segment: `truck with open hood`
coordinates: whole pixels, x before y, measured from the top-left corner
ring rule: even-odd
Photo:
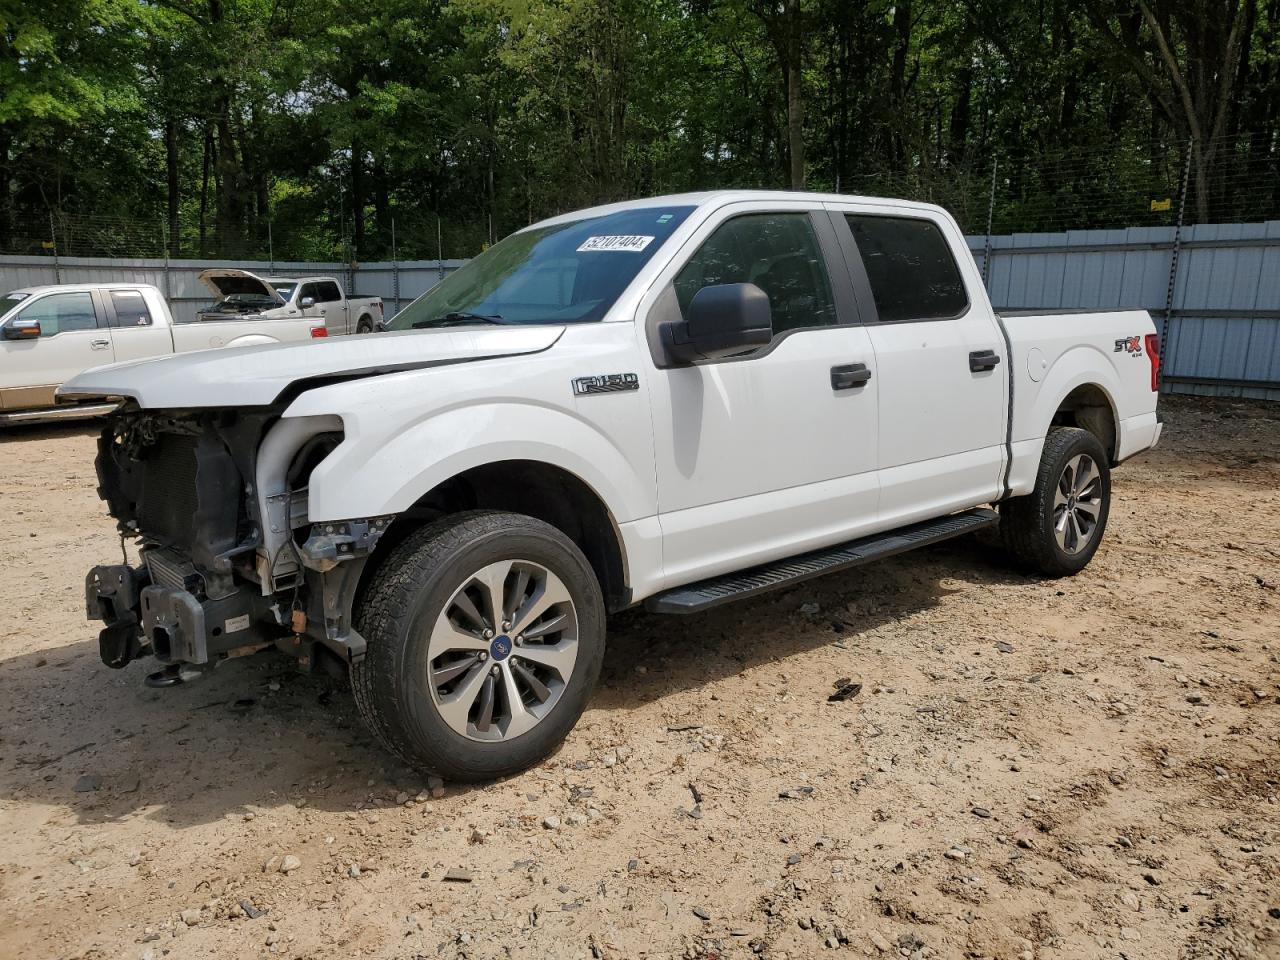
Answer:
[[[198,318],[201,322],[224,321],[228,319],[276,321],[305,319],[323,321],[330,335],[375,333],[383,324],[383,301],[376,297],[347,297],[337,278],[325,276],[281,277],[262,277],[243,269],[215,268],[202,271],[199,280],[219,297],[212,305],[199,311]]]

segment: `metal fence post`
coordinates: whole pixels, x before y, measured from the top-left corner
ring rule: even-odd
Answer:
[[[1194,141],[1190,138],[1187,143],[1181,186],[1181,192],[1172,245],[1170,267],[1165,309],[1160,331],[1159,354],[1161,381],[1166,371],[1165,364],[1168,348],[1169,332],[1171,328],[1171,317],[1174,301],[1181,242],[1181,235],[1184,219]]]
[[[395,306],[393,314],[398,314],[400,307],[400,280],[398,258],[396,241],[395,220],[392,216],[390,225],[391,229],[391,239],[393,282],[393,297]]]
[[[170,240],[168,232],[168,225],[167,221],[162,221],[162,227],[161,232],[164,249],[164,262],[163,266],[164,288],[164,296],[167,304],[172,304],[172,297],[170,267]]]
[[[984,251],[984,258],[982,275],[984,286],[989,290],[989,281],[992,241],[993,219],[998,167],[998,158],[993,158],[992,173]]]
[[[442,233],[441,217],[437,214],[437,237],[438,257],[437,261],[438,267],[438,282],[442,282],[445,274],[443,258]]]
[[[59,284],[62,282],[61,278],[57,238],[54,215],[50,209],[49,214],[49,220],[51,240],[53,247],[54,266],[55,276],[55,283]]]

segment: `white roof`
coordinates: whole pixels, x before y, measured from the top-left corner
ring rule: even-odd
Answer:
[[[50,292],[82,292],[96,290],[126,289],[130,290],[155,289],[154,285],[146,283],[111,282],[107,283],[99,282],[90,283],[42,285],[20,288],[8,292],[8,294],[21,294],[28,296]]]
[[[539,227],[648,207],[674,206],[717,207],[733,203],[756,201],[806,201],[814,203],[864,203],[884,207],[893,207],[905,210],[926,211],[945,214],[944,210],[936,205],[906,200],[868,196],[797,191],[767,190],[713,190],[635,199],[573,211],[543,220],[529,226]]]

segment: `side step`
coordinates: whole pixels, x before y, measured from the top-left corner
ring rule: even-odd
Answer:
[[[994,525],[999,517],[994,510],[979,508],[968,511],[910,525],[850,542],[672,589],[648,598],[643,604],[650,612],[676,614],[700,612],[720,605],[798,583],[812,578],[950,539]]]

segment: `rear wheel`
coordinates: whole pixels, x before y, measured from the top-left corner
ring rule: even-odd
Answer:
[[[1075,574],[1087,565],[1098,548],[1108,520],[1110,497],[1110,471],[1105,450],[1093,434],[1083,429],[1062,427],[1051,430],[1045,443],[1035,486],[1031,494],[1008,501],[1000,506],[1000,532],[1005,545],[1020,562],[1036,571],[1052,576]]]
[[[600,589],[591,567],[573,542],[552,526],[521,514],[474,512],[444,518],[417,531],[391,553],[374,573],[357,614],[357,626],[369,646],[364,660],[352,667],[353,691],[364,718],[384,744],[407,762],[452,780],[485,780],[517,772],[544,758],[564,739],[582,712],[598,678],[604,650],[604,607]]]
[[[359,321],[357,327],[357,334],[367,334],[373,332],[373,328],[372,321],[366,317],[362,317]]]

